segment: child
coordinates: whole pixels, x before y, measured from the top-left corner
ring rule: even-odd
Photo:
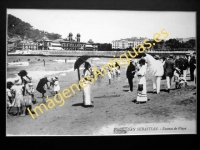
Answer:
[[[120,76],[120,66],[116,61],[115,63],[116,71],[116,75],[119,76]]]
[[[32,77],[30,81],[30,83],[29,81],[26,85],[26,92],[28,96],[28,100],[29,98],[33,104],[37,103],[36,99],[34,97],[34,90],[32,82],[31,83]]]
[[[25,85],[21,85],[21,83],[19,79],[18,79],[16,80],[15,81],[15,85],[12,86],[11,89],[12,90],[15,92],[15,100],[14,107],[17,107],[17,114],[15,114],[19,116],[20,115],[21,117],[25,116],[25,103],[23,97],[23,86]]]
[[[14,98],[15,94],[13,90],[11,90],[11,88],[13,85],[13,83],[11,82],[7,82],[7,89],[6,90],[8,98],[7,103],[7,107],[8,110],[7,113],[8,116],[11,109],[14,105],[15,103],[15,99]]]
[[[34,98],[34,92],[33,83],[32,85],[31,80],[27,82],[26,86],[25,90],[26,88],[26,92],[27,94],[28,95],[24,96],[24,99],[26,107],[25,113],[26,112],[25,114],[27,115],[28,113],[27,108],[29,108],[29,109],[32,113],[33,114],[35,113],[33,112],[32,112],[33,104],[34,103],[35,105],[36,101]]]
[[[55,94],[58,94],[59,90],[60,92],[60,87],[59,83],[58,78],[59,77],[55,76],[54,81],[54,90]]]
[[[108,70],[108,74],[109,82],[109,86],[111,84],[112,72],[109,68]]]
[[[52,78],[48,78],[48,80],[50,83],[50,89],[51,91],[50,92],[53,97],[54,95],[54,87],[55,77],[50,77]]]

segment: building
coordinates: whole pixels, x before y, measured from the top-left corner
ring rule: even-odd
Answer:
[[[80,36],[79,32],[75,38],[77,38],[75,39],[77,40],[73,39],[73,34],[71,33],[69,33],[69,35],[67,39],[63,41],[59,42],[61,43],[61,47],[65,50],[84,50],[85,43],[84,42],[80,42]]]
[[[82,50],[93,51],[97,51],[98,49],[98,44],[94,43],[90,43],[82,42],[80,40],[81,35],[78,33],[75,38],[74,40],[73,38],[73,34],[71,33],[70,32],[68,38],[64,40],[64,39],[51,40],[49,39],[45,36],[41,39],[37,40],[37,42],[35,42],[28,40],[20,40],[17,44],[17,50],[72,50],[70,51],[77,50]],[[8,50],[13,49],[11,48],[15,46],[11,41],[8,41]]]
[[[71,33],[70,32],[68,38],[62,41],[60,41],[61,45],[61,47],[65,50],[84,50],[93,51],[97,51],[98,49],[98,45],[94,43],[89,43],[81,42],[80,39],[81,35],[78,33],[75,38],[74,40],[73,38],[73,34]]]
[[[38,43],[36,43],[32,41],[27,40],[24,40],[20,41],[17,45],[17,50],[37,50],[38,48]]]
[[[49,45],[50,47],[51,45],[52,40],[50,40],[45,36],[41,39],[37,40],[38,44],[38,50],[48,50],[49,49]]]
[[[186,42],[192,39],[196,40],[195,39],[197,38],[193,37],[190,37],[186,38],[176,38],[176,40],[177,40],[182,43],[182,42]]]
[[[57,39],[52,41],[51,41],[49,46],[48,49],[49,50],[64,50],[62,47],[60,42],[64,41],[62,40],[64,39]]]
[[[112,49],[125,49],[131,47],[137,48],[135,47],[139,44],[143,44],[145,39],[147,38],[143,38],[139,37],[141,38],[133,37],[132,38],[128,38],[119,40],[116,40],[112,41]]]

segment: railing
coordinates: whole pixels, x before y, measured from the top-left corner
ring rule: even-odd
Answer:
[[[79,50],[75,51],[59,50],[28,50],[31,54],[38,55],[36,54],[41,55],[50,55],[54,56],[55,55],[72,56],[84,56],[82,55],[94,56],[111,57],[118,57],[123,54],[127,52],[128,51],[77,51]],[[189,54],[195,51],[146,51],[146,53],[153,54]],[[21,50],[24,51],[25,53],[25,50]]]

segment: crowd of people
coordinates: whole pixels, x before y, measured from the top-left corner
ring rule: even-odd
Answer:
[[[158,94],[160,93],[160,86],[161,80],[166,80],[166,91],[170,92],[171,87],[172,83],[172,79],[174,76],[175,89],[181,88],[184,83],[187,87],[187,82],[186,77],[189,72],[190,74],[191,81],[195,81],[196,85],[196,54],[195,52],[191,55],[177,55],[176,58],[172,55],[169,55],[167,58],[156,55],[155,56],[157,71],[153,72],[154,76],[153,81],[153,93]],[[27,109],[32,110],[33,106],[38,101],[34,97],[34,90],[32,82],[32,79],[25,70],[21,70],[18,75],[14,82],[7,82],[7,94],[8,98],[7,103],[7,113],[9,116],[11,108],[16,107],[18,112],[14,115],[24,116],[28,114]],[[147,97],[146,76],[148,68],[147,65],[147,61],[144,56],[139,61],[135,60],[130,60],[130,63],[126,71],[126,77],[128,81],[130,88],[129,92],[133,92],[133,80],[136,75],[138,80],[137,85],[137,91],[136,104],[145,103],[149,100]],[[91,93],[91,85],[90,83],[92,78],[94,78],[94,73],[91,66],[90,62],[84,62],[84,68],[82,77],[87,81],[82,85],[86,88],[83,88],[83,107],[94,107],[92,98]],[[43,103],[45,103],[45,94],[47,89],[50,90],[52,95],[57,94],[60,90],[59,80],[57,76],[51,77],[45,77],[40,79],[37,85],[36,90],[42,94]],[[115,65],[109,64],[112,69],[106,68],[107,72],[109,81],[108,82],[110,86],[111,82],[111,79],[120,76],[120,66],[116,61]],[[103,74],[105,70],[101,68],[98,68]],[[99,75],[99,79],[103,76]],[[35,112],[31,111],[33,114]]]
[[[155,55],[153,59],[156,59],[156,66],[157,68],[155,72],[153,72],[154,77],[153,80],[153,93],[155,93],[159,94],[160,92],[160,86],[161,80],[165,80],[166,78],[167,87],[165,91],[170,92],[172,82],[172,78],[174,77],[175,87],[175,89],[181,88],[185,82],[185,86],[187,86],[187,82],[186,78],[187,74],[190,74],[190,81],[195,81],[195,85],[196,83],[196,54],[195,52],[191,55],[177,55],[176,58],[172,55],[169,55],[167,58],[163,57],[159,57],[159,55]],[[145,76],[147,68],[147,62],[144,56],[139,60],[138,64],[137,62],[132,60],[130,64],[127,68],[126,75],[130,88],[129,92],[133,92],[133,78],[138,75],[138,90],[137,88],[138,93],[136,101],[136,103],[145,102],[148,100],[146,94],[146,80]]]
[[[28,113],[27,109],[29,108],[29,109],[33,115],[34,113],[34,111],[32,111],[33,105],[37,103],[37,101],[34,96],[34,94],[35,90],[34,90],[32,81],[32,77],[28,76],[28,74],[26,70],[21,70],[18,74],[18,75],[12,83],[12,81],[8,81],[7,84],[7,88],[6,90],[8,99],[7,100],[7,115],[11,116],[10,115],[10,112],[12,108],[17,108],[17,112],[12,115],[19,116],[23,117],[27,115],[28,115]],[[53,95],[58,93],[60,89],[60,88],[57,75],[52,77],[45,77],[39,80],[38,84],[36,88],[37,91],[42,94],[43,103],[45,103],[45,98],[44,94],[46,93],[46,89],[47,89],[51,90],[51,94]]]

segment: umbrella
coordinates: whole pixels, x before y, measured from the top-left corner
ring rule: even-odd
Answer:
[[[74,70],[79,69],[80,66],[85,62],[86,62],[87,59],[91,57],[88,56],[83,56],[79,57],[76,61],[74,65]]]
[[[76,61],[74,65],[74,70],[78,69],[77,70],[78,74],[78,78],[80,82],[80,72],[79,67],[85,62],[86,62],[87,59],[91,57],[88,56],[83,56],[79,57]],[[79,84],[79,88],[82,88],[80,86]]]

